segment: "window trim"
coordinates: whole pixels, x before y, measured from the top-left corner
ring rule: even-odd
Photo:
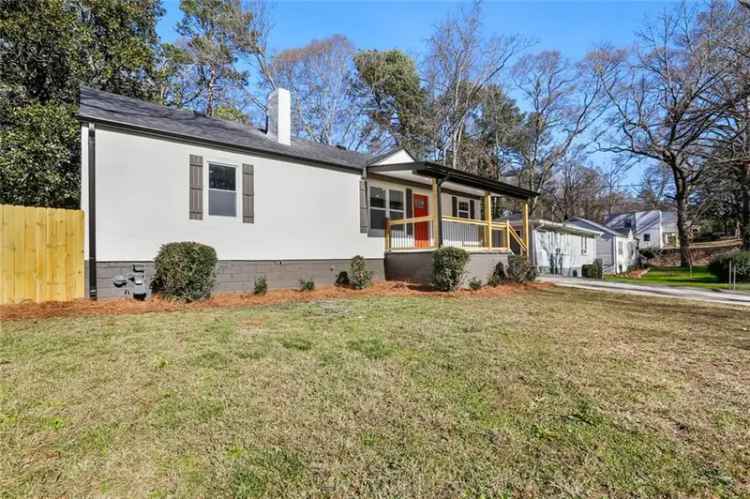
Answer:
[[[206,216],[216,220],[226,220],[228,221],[242,219],[241,208],[241,195],[242,177],[241,179],[242,170],[240,166],[231,162],[208,160],[206,162],[205,185],[206,197],[205,201],[206,211]],[[235,215],[219,215],[210,213],[210,193],[212,190],[222,192],[234,192]],[[221,166],[235,169],[235,190],[210,188],[210,176],[211,166]]]
[[[588,236],[582,235],[581,238],[581,255],[586,256],[584,255],[588,255],[588,244],[589,240]]]

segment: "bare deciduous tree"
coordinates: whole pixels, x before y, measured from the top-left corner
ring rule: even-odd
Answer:
[[[612,112],[609,123],[616,132],[608,137],[609,145],[606,150],[653,160],[664,165],[672,174],[680,251],[681,265],[686,266],[692,263],[689,248],[689,202],[691,193],[706,172],[705,150],[709,133],[716,124],[725,108],[725,103],[717,104],[711,97],[711,90],[729,73],[717,56],[720,48],[715,39],[696,29],[696,12],[683,5],[672,13],[666,13],[650,24],[639,34],[639,46],[629,59],[601,51],[598,58],[604,64],[612,64],[618,68],[618,85],[608,92]]]
[[[367,117],[363,115],[358,97],[353,90],[354,69],[352,60],[355,50],[350,41],[342,35],[335,35],[325,39],[313,41],[303,47],[285,50],[274,57],[269,67],[270,75],[276,84],[290,90],[293,95],[293,124],[298,135],[320,143],[340,145],[357,150],[367,145],[367,133],[362,131]]]
[[[726,106],[725,111],[713,128],[709,137],[711,145],[707,159],[712,168],[710,185],[715,185],[717,193],[735,189],[736,195],[705,197],[710,203],[719,198],[735,206],[713,208],[718,212],[733,213],[742,239],[744,249],[750,250],[750,7],[717,0],[711,3],[707,11],[698,18],[698,29],[706,36],[714,39],[718,49],[715,55],[727,72],[722,79],[718,80],[710,96],[715,106]]]
[[[606,110],[606,95],[612,84],[608,74],[612,66],[603,63],[592,55],[577,64],[566,61],[558,51],[546,51],[535,55],[525,57],[514,66],[513,75],[517,87],[524,97],[528,110],[524,127],[525,139],[520,150],[520,178],[525,187],[533,191],[542,192],[561,164],[578,145],[585,133],[589,131]],[[536,208],[538,199],[529,206],[532,214]]]
[[[476,2],[468,9],[460,9],[456,15],[449,16],[436,26],[434,33],[428,40],[427,54],[423,66],[423,76],[430,103],[433,153],[436,159],[442,160],[454,168],[466,168],[462,163],[462,146],[468,118],[473,110],[481,103],[481,91],[490,84],[499,84],[499,77],[515,55],[527,44],[518,36],[498,36],[485,40],[482,34],[480,2]]]

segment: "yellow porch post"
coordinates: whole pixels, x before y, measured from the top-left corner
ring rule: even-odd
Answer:
[[[439,242],[438,238],[439,234],[439,227],[440,221],[438,215],[438,206],[439,198],[438,200],[439,193],[438,188],[437,179],[433,178],[432,181],[432,206],[431,210],[432,222],[432,247],[439,247]]]
[[[492,236],[492,208],[491,195],[488,191],[484,197],[485,225],[484,229],[485,237],[485,246],[489,249],[491,249],[493,245]]]
[[[523,221],[524,241],[526,248],[526,254],[527,258],[530,257],[529,244],[529,217],[528,200],[524,202],[523,211]]]
[[[390,251],[391,247],[390,234],[390,227],[389,220],[387,217],[385,220],[385,225],[384,227],[385,231],[384,238],[385,246],[385,250],[386,252]]]

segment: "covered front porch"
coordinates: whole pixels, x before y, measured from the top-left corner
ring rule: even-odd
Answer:
[[[368,179],[411,185],[419,189],[407,190],[404,210],[394,212],[401,216],[385,217],[383,228],[386,253],[407,252],[428,252],[444,246],[459,247],[474,253],[517,253],[528,255],[529,240],[528,201],[537,194],[527,190],[430,162],[410,162],[371,166],[367,168]],[[498,219],[494,216],[496,203],[500,198],[512,199],[519,207],[522,221],[521,230],[514,229],[509,220]],[[384,205],[391,202],[390,198],[382,200]]]

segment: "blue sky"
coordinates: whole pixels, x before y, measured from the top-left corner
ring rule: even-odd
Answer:
[[[436,23],[460,4],[455,2],[416,1],[409,2],[395,1],[368,2],[350,1],[320,2],[313,1],[277,1],[273,6],[274,29],[272,39],[273,48],[279,50],[303,45],[315,38],[323,38],[333,34],[343,34],[353,41],[357,48],[365,49],[374,48],[378,49],[399,48],[411,53],[418,53]],[[633,39],[633,34],[645,17],[655,15],[674,2],[664,1],[627,1],[623,2],[599,0],[579,1],[528,1],[497,1],[484,3],[484,25],[487,33],[510,34],[519,33],[536,40],[538,49],[558,49],[570,57],[580,57],[597,44],[607,41],[617,45],[628,45]],[[179,0],[163,0],[167,13],[159,24],[159,32],[164,40],[173,40],[176,36],[174,26],[180,18]]]
[[[338,34],[346,35],[358,49],[380,49],[399,48],[417,57],[422,51],[426,40],[437,23],[461,4],[456,2],[412,1],[328,1],[281,1],[273,3],[272,15],[274,24],[270,46],[276,51],[304,45],[313,39]],[[604,0],[570,1],[555,0],[547,1],[526,0],[522,1],[486,1],[483,6],[485,34],[520,34],[536,42],[531,50],[557,49],[571,59],[579,58],[596,46],[606,42],[619,47],[633,43],[635,33],[646,18],[656,16],[666,8],[674,5],[675,1],[608,1]],[[159,23],[158,30],[163,40],[170,41],[176,39],[175,26],[181,17],[178,0],[162,0],[167,12]],[[628,176],[627,183],[636,182],[639,176],[639,169],[633,169]],[[597,161],[607,161],[606,157],[598,156]]]

